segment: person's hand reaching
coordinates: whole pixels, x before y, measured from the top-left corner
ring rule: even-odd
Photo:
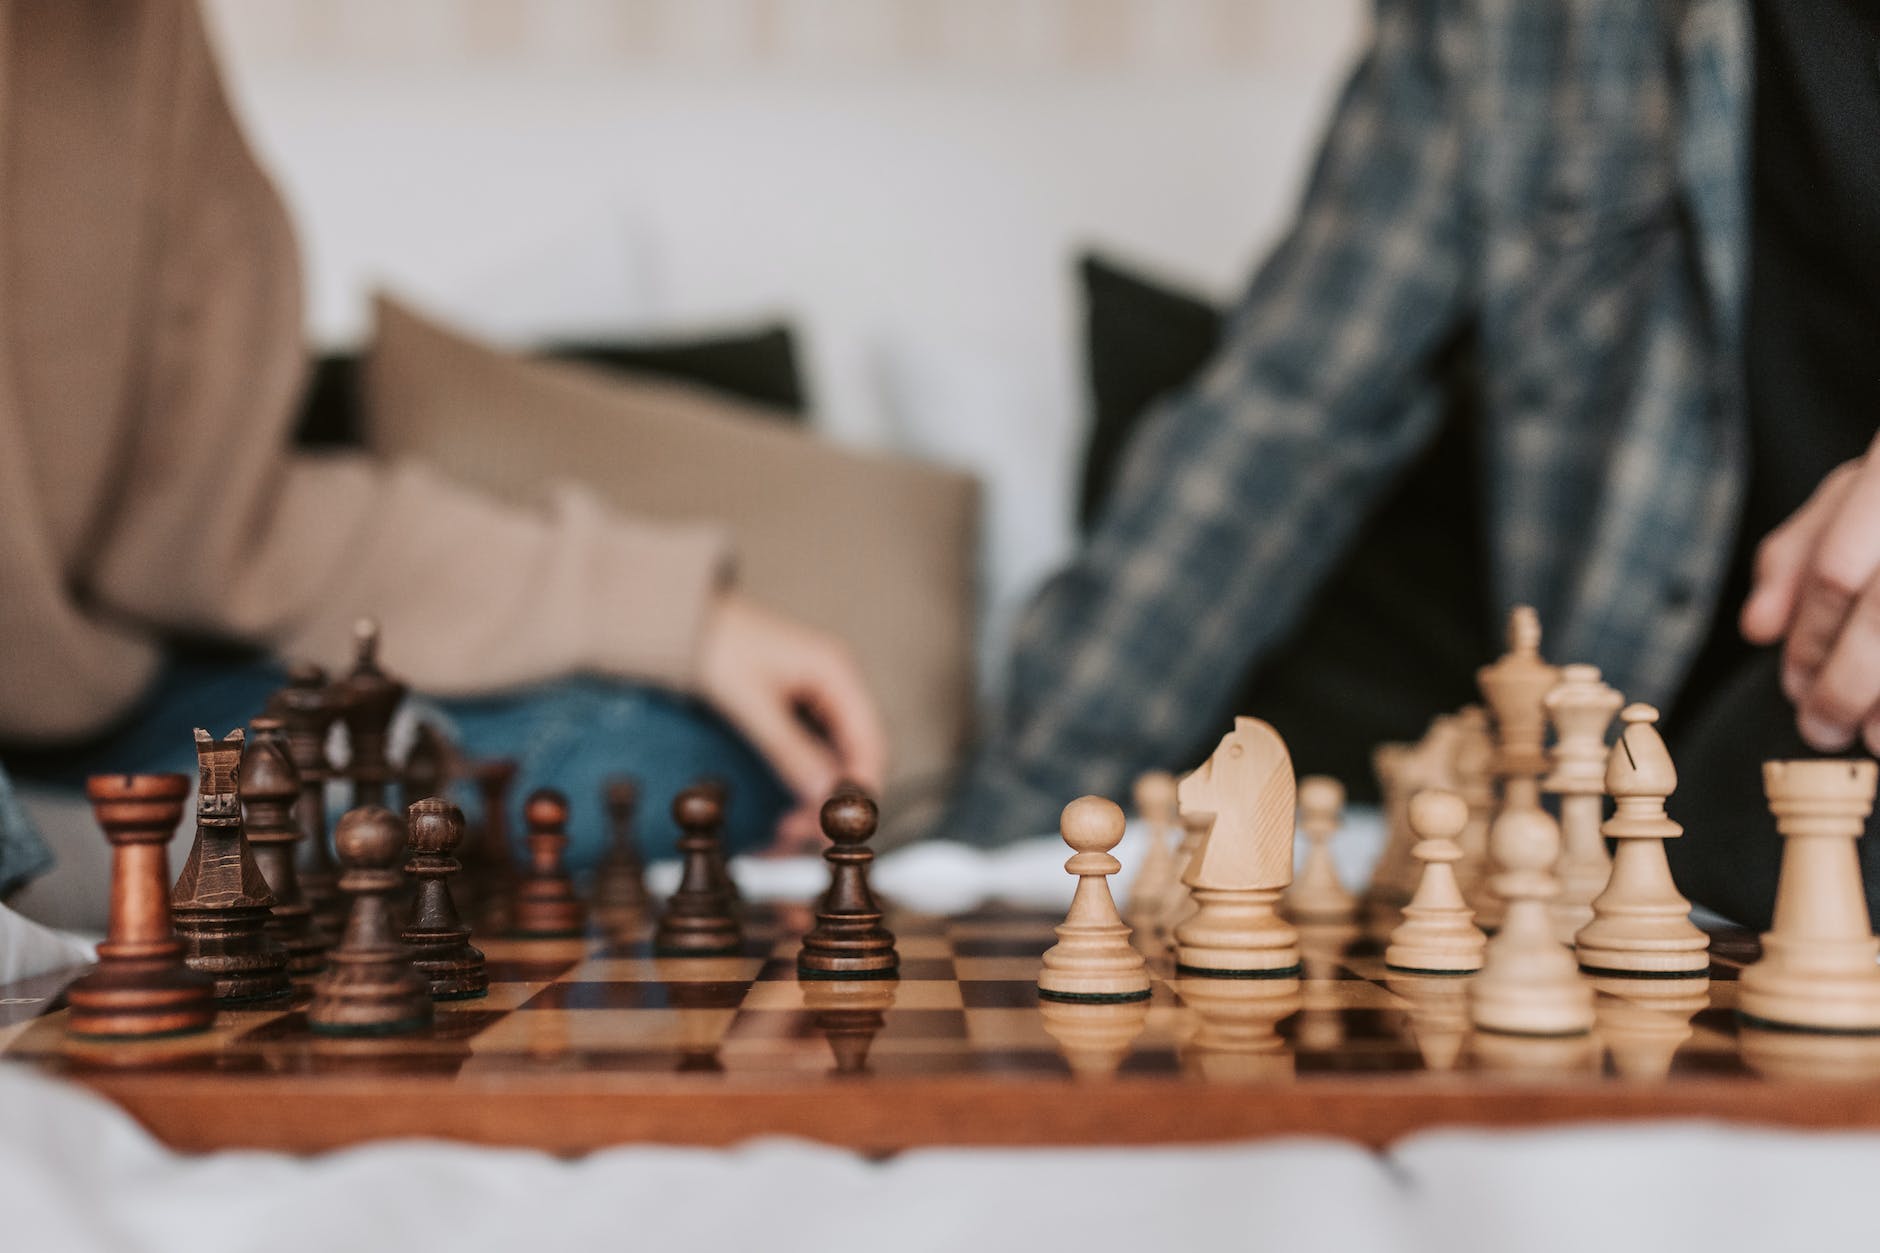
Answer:
[[[701,644],[699,680],[701,694],[754,744],[796,796],[799,803],[779,824],[777,852],[814,848],[820,843],[819,808],[838,782],[846,779],[877,793],[885,778],[888,748],[885,731],[873,699],[847,646],[842,641],[758,606],[736,593],[725,593],[709,613]]]
[[[1762,542],[1757,553],[1754,586],[1739,619],[1744,636],[1757,645],[1783,642],[1782,690],[1796,706],[1798,731],[1818,752],[1843,752],[1861,735],[1870,750],[1880,753],[1880,459],[1870,452],[1831,471],[1807,502]]]

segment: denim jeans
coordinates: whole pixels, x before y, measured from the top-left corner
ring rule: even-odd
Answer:
[[[628,683],[580,677],[500,695],[471,698],[413,697],[420,717],[437,723],[469,758],[509,756],[519,761],[509,826],[519,841],[521,800],[535,787],[555,787],[570,799],[568,866],[576,870],[592,866],[605,848],[606,830],[601,798],[603,781],[618,774],[634,778],[640,790],[637,836],[648,857],[671,857],[678,834],[669,812],[676,793],[703,775],[715,776],[729,787],[725,840],[731,853],[752,851],[769,843],[776,821],[792,802],[788,791],[750,744],[706,706],[684,697]],[[6,764],[19,780],[79,790],[90,773],[196,771],[191,728],[201,726],[218,736],[259,714],[285,677],[274,661],[187,658],[173,661],[133,716],[99,740],[74,750],[9,753]],[[0,891],[9,873],[18,881],[44,869],[44,847],[9,818],[4,774],[0,774]],[[455,795],[474,821],[481,816],[476,792],[460,785]]]

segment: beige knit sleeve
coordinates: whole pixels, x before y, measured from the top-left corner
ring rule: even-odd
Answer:
[[[498,503],[415,465],[383,465],[362,455],[316,456],[285,451],[303,370],[296,242],[278,198],[251,156],[227,104],[194,6],[179,5],[167,98],[151,101],[170,127],[159,209],[149,237],[150,342],[114,477],[82,574],[83,592],[96,607],[166,631],[193,631],[257,641],[285,654],[333,663],[346,657],[353,620],[371,614],[383,622],[384,660],[423,691],[462,693],[506,687],[585,670],[683,688],[692,681],[702,621],[727,568],[727,540],[715,528],[630,522],[574,490],[561,490],[541,512]]]
[[[285,655],[331,662],[349,655],[354,619],[369,614],[382,622],[384,662],[422,690],[451,695],[518,685],[585,670],[683,689],[691,684],[703,618],[728,566],[726,540],[713,528],[660,526],[621,519],[581,490],[564,488],[541,513],[498,503],[414,464],[380,466],[361,456],[291,458],[266,516],[244,547],[228,554],[219,626],[268,642]]]

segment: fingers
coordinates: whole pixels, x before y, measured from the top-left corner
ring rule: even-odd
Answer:
[[[817,806],[806,802],[789,811],[778,823],[774,841],[764,854],[769,856],[788,856],[819,851],[824,843]]]
[[[1848,475],[1846,486],[1823,525],[1804,574],[1800,598],[1784,651],[1784,688],[1803,710],[1840,709],[1841,694],[1823,690],[1822,673],[1864,590],[1880,568],[1880,459],[1869,458]],[[1850,737],[1858,725],[1856,721],[1845,728]]]
[[[883,721],[860,671],[845,646],[832,645],[818,652],[799,698],[810,704],[829,732],[847,777],[870,791],[879,791],[885,781],[888,757],[888,741]]]
[[[1757,550],[1752,590],[1743,607],[1740,619],[1741,632],[1752,644],[1770,645],[1785,635],[1793,622],[1805,575],[1823,530],[1833,517],[1851,481],[1851,467],[1842,467],[1828,477],[1814,495],[1793,515],[1763,539]]]
[[[1798,729],[1810,746],[1821,752],[1842,752],[1850,746],[1858,732],[1875,725],[1880,708],[1880,580],[1874,581],[1854,600],[1817,676],[1797,709]]]
[[[820,804],[841,778],[842,764],[834,753],[811,733],[796,715],[788,700],[777,692],[753,690],[726,710],[793,793],[807,804]]]

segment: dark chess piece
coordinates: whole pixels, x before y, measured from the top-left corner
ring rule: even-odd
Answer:
[[[95,815],[112,847],[112,887],[107,938],[98,945],[98,967],[67,988],[68,1030],[74,1035],[96,1038],[144,1038],[206,1031],[215,1018],[212,979],[188,969],[182,958],[182,946],[172,932],[166,848],[183,815],[189,780],[182,774],[91,776],[86,789]]]
[[[265,933],[275,899],[244,835],[236,784],[246,735],[238,728],[218,743],[200,728],[194,731],[200,769],[195,840],[171,896],[173,919],[189,967],[214,979],[216,999],[226,1001],[254,1000],[283,995],[291,991],[284,950]]]
[[[595,914],[613,925],[630,924],[645,916],[650,901],[644,883],[644,865],[634,829],[638,790],[632,779],[618,778],[608,781],[605,790],[605,801],[610,824],[610,844],[597,869],[594,900]]]
[[[841,788],[825,802],[820,815],[822,829],[832,842],[823,854],[831,869],[831,886],[820,902],[815,924],[804,937],[798,959],[798,972],[801,979],[879,979],[896,977],[899,963],[893,934],[882,925],[883,914],[870,889],[866,872],[875,855],[865,844],[875,834],[879,815],[875,803],[859,789]]]
[[[482,821],[466,845],[463,858],[477,932],[504,936],[513,929],[515,896],[518,878],[508,822],[508,796],[519,768],[513,759],[501,758],[478,761],[469,769],[482,801]]]
[[[339,716],[347,728],[350,758],[344,774],[353,784],[352,803],[355,808],[387,804],[388,785],[394,775],[386,754],[390,725],[407,691],[405,685],[387,675],[378,665],[379,626],[373,619],[362,619],[355,625],[356,653],[354,669],[337,684],[343,703]]]
[[[714,880],[735,908],[742,906],[742,895],[731,872],[723,838],[723,824],[731,806],[731,790],[728,782],[718,775],[704,775],[696,781],[695,786],[710,795],[719,807],[721,818],[716,825],[717,833],[711,855],[711,866]]]
[[[448,762],[450,750],[441,732],[429,722],[418,725],[403,765],[401,793],[408,816],[411,805],[421,799],[444,795],[448,782]]]
[[[431,797],[415,801],[407,808],[409,857],[404,871],[417,882],[416,905],[409,925],[400,933],[414,965],[427,980],[433,1000],[467,999],[486,995],[489,983],[484,954],[469,943],[471,928],[461,921],[450,890],[448,878],[462,867],[454,854],[464,838],[465,820],[461,810],[440,797]]]
[[[303,839],[295,846],[296,875],[325,947],[337,941],[347,906],[337,887],[337,869],[329,850],[325,788],[333,773],[325,750],[329,732],[339,715],[340,701],[321,666],[297,662],[288,670],[288,682],[269,702],[269,713],[282,721],[285,730],[288,754],[300,782],[300,796],[294,812]]]
[[[695,785],[681,792],[675,800],[672,813],[682,832],[677,845],[683,857],[682,879],[660,919],[654,938],[655,953],[662,956],[701,956],[734,954],[739,950],[742,938],[733,903],[714,864],[721,845],[722,795],[708,787]]]
[[[565,832],[568,810],[566,799],[553,789],[538,789],[528,797],[524,809],[530,863],[517,891],[512,934],[520,938],[569,938],[581,935],[586,913],[574,890],[572,880],[562,862],[568,840]]]
[[[312,975],[324,968],[328,945],[315,924],[297,878],[294,848],[303,837],[291,813],[301,791],[288,755],[280,720],[257,716],[250,725],[255,737],[246,747],[239,772],[238,794],[245,811],[245,830],[255,858],[275,898],[265,930],[285,951],[290,976]]]
[[[340,888],[351,895],[351,906],[343,939],[329,956],[329,969],[317,980],[306,1018],[313,1032],[330,1035],[396,1035],[421,1030],[432,1022],[433,1012],[427,981],[412,964],[407,949],[393,929],[391,897],[399,891],[403,880],[397,866],[406,842],[405,824],[387,808],[375,806],[348,811],[337,824],[336,843],[342,869]]]

